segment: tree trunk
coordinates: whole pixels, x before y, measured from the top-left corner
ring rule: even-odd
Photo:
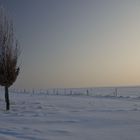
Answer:
[[[10,108],[9,95],[8,87],[6,85],[5,88],[5,98],[6,106],[6,110],[9,110]]]

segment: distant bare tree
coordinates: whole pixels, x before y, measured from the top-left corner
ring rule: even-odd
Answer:
[[[17,67],[17,61],[19,57],[19,45],[17,41],[14,36],[13,28],[13,24],[11,20],[8,17],[4,9],[2,8],[0,8],[0,85],[5,87],[5,94],[6,110],[9,110],[10,108],[9,95],[8,88],[15,82],[17,77],[19,73],[19,67]]]

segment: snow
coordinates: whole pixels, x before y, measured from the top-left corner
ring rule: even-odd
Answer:
[[[69,96],[59,95],[35,94],[27,93],[10,93],[11,109],[10,111],[5,111],[4,95],[1,91],[0,100],[0,140],[140,140],[140,105],[139,90],[132,88],[130,89],[118,89],[119,94],[118,97],[108,96],[103,96],[103,91],[106,92],[113,91],[112,89],[106,90],[97,89],[93,91],[97,93],[100,92],[102,96],[93,96],[79,95],[75,96],[73,95]],[[81,92],[85,92],[82,89]]]

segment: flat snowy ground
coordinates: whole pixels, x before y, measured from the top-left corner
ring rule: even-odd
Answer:
[[[1,93],[0,98],[0,140],[140,140],[140,99],[138,98],[101,97],[79,96],[60,96],[38,95],[10,93],[11,105],[11,111],[5,111],[5,104],[3,96],[3,93]]]

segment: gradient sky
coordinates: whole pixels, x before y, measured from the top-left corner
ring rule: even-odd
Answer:
[[[105,86],[117,86],[140,85],[140,0],[115,0],[117,1],[109,0],[0,0],[0,2],[10,14],[14,22],[16,35],[20,42],[22,50],[22,54],[20,58],[21,68],[20,74],[15,84],[16,87],[23,88],[53,88],[82,87]]]

